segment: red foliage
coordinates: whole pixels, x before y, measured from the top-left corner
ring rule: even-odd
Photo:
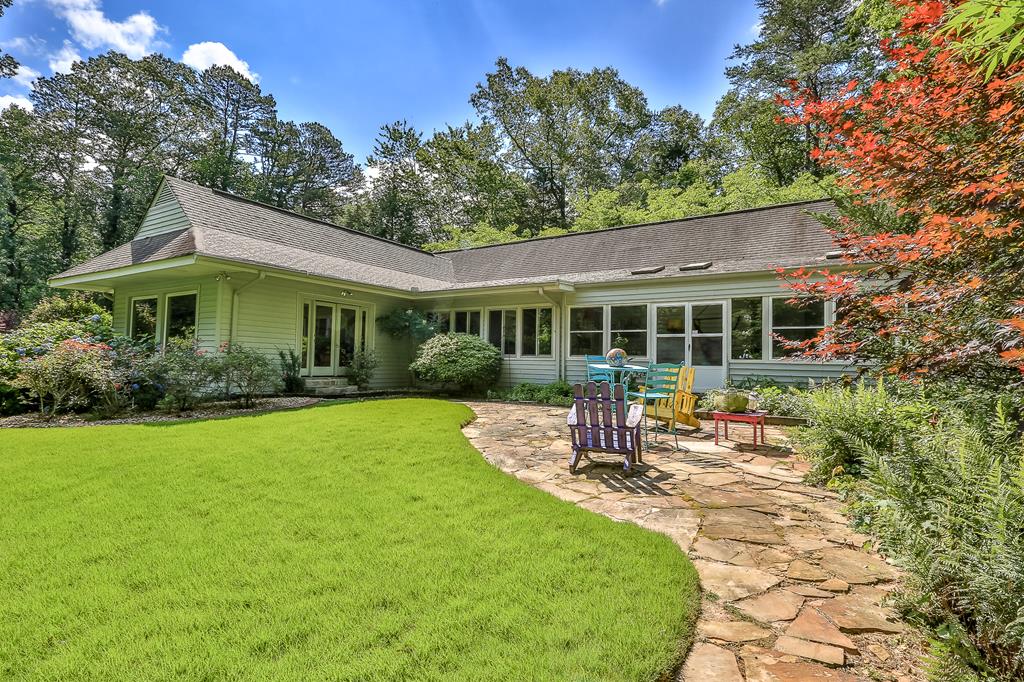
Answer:
[[[787,103],[793,113],[786,121],[801,125],[809,123],[822,131],[815,158],[838,173],[841,187],[851,196],[850,208],[832,230],[849,263],[868,263],[867,268],[844,273],[798,272],[783,275],[796,292],[843,301],[844,317],[815,341],[802,344],[805,354],[824,358],[850,353],[882,362],[892,371],[906,376],[978,363],[1024,365],[1024,322],[1018,300],[1024,290],[1024,65],[1017,63],[997,71],[989,82],[953,48],[950,36],[936,31],[953,1],[896,0],[907,9],[898,38],[881,45],[893,68],[886,78],[862,88],[854,82],[838,97],[818,101],[801,92]],[[892,230],[867,227],[859,215],[884,207],[892,208]],[[900,339],[879,351],[885,337]]]

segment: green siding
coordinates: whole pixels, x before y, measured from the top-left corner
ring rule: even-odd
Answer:
[[[346,297],[339,296],[342,288],[269,276],[248,285],[254,276],[244,279],[241,275],[231,283],[237,288],[246,287],[239,292],[234,340],[244,345],[258,348],[276,360],[280,350],[298,347],[300,329],[301,301],[303,297],[321,297],[326,300],[366,308],[368,328],[366,338],[376,352],[381,364],[375,372],[371,384],[372,388],[388,388],[403,387],[409,384],[408,366],[412,356],[412,345],[406,342],[394,339],[383,333],[375,334],[375,318],[400,305],[408,307],[410,302],[380,295],[358,292]],[[230,310],[231,297],[228,293],[226,309]]]
[[[162,183],[153,204],[147,213],[134,239],[138,239],[183,229],[189,227],[188,220],[167,183]]]

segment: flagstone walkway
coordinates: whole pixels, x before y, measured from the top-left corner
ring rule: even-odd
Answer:
[[[481,402],[469,404],[478,416],[463,432],[488,461],[522,481],[589,510],[666,534],[690,555],[699,573],[704,594],[696,641],[677,679],[693,682],[802,682],[812,680],[889,680],[905,682],[924,678],[918,667],[919,641],[883,603],[896,584],[898,572],[880,557],[862,548],[869,539],[851,530],[834,493],[801,483],[808,466],[782,447],[786,436],[779,430],[768,427],[768,447],[753,448],[748,427],[733,425],[732,440],[715,446],[710,424],[693,437],[680,438],[680,453],[663,446],[644,454],[644,462],[631,477],[623,474],[620,464],[596,464],[584,461],[573,476],[567,470],[570,439],[565,422],[566,408]]]

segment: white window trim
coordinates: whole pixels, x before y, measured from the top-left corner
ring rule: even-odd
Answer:
[[[160,302],[160,296],[155,294],[149,295],[133,296],[129,298],[127,319],[126,324],[126,334],[129,338],[133,338],[134,328],[134,302],[141,300],[152,300],[156,301],[157,309],[155,316],[156,329],[154,331],[154,341],[160,337],[162,331],[161,327]]]
[[[834,364],[843,365],[848,364],[841,361],[824,362],[807,358],[785,357],[776,358],[774,355],[773,336],[776,330],[797,329],[821,329],[833,323],[835,314],[835,305],[833,301],[825,301],[823,307],[823,326],[796,326],[776,327],[772,325],[774,301],[779,300],[783,301],[800,297],[798,296],[775,296],[765,296],[763,306],[763,345],[765,359],[760,361],[812,364]],[[745,362],[759,362],[755,360]]]
[[[160,335],[162,341],[161,345],[166,345],[167,342],[168,318],[170,311],[169,299],[172,298],[193,295],[195,296],[195,321],[193,327],[194,333],[193,340],[199,339],[200,303],[200,297],[199,288],[191,290],[186,290],[171,292],[164,294],[164,312],[162,317],[163,325]]]
[[[645,344],[644,354],[637,356],[631,356],[635,359],[649,359],[651,355],[651,322],[650,318],[651,310],[651,305],[648,303],[618,303],[614,304],[607,304],[607,308],[605,317],[606,323],[606,341],[605,346],[610,349],[616,333],[636,333],[643,332],[645,335]],[[618,307],[642,307],[645,309],[643,317],[646,324],[646,329],[611,329],[611,309]]]
[[[647,322],[647,329],[621,330],[613,330],[619,332],[645,332],[647,336],[645,354],[633,357],[638,360],[649,360],[652,356],[652,344],[653,340],[651,315],[655,307],[662,304],[656,304],[645,302],[619,302],[613,303],[577,304],[567,306],[565,352],[568,359],[584,359],[586,355],[577,355],[571,354],[571,333],[601,333],[601,346],[606,349],[610,349],[613,331],[611,327],[611,307],[637,307],[644,306],[646,310],[645,318]],[[600,308],[602,312],[602,330],[573,330],[571,326],[572,313],[573,309],[585,309],[588,308]]]
[[[550,304],[521,304],[517,305],[495,306],[483,308],[481,316],[481,337],[485,340],[490,341],[490,313],[494,311],[505,311],[514,310],[516,314],[516,336],[515,340],[516,350],[515,354],[506,354],[503,347],[500,349],[504,358],[515,359],[549,359],[555,357],[556,339],[556,307]],[[552,336],[551,352],[547,354],[527,355],[522,355],[522,313],[523,309],[547,309],[551,311]],[[504,315],[501,322],[504,326]]]
[[[653,331],[651,338],[650,360],[657,362],[657,339],[662,338],[686,338],[685,357],[685,362],[692,363],[693,357],[692,343],[695,338],[722,338],[723,360],[721,366],[711,365],[697,367],[715,368],[722,367],[728,372],[731,352],[731,299],[712,299],[706,300],[698,299],[693,300],[657,303],[651,305],[652,310],[650,318]],[[693,323],[693,307],[698,306],[716,305],[722,308],[722,332],[696,332]],[[684,333],[658,333],[657,328],[657,310],[665,307],[681,307],[685,309],[684,326]]]
[[[729,363],[762,363],[770,360],[766,357],[766,344],[770,344],[771,339],[767,324],[770,320],[767,310],[769,306],[768,300],[771,296],[748,295],[750,296],[738,296],[730,297],[727,302],[727,317],[725,321],[728,329],[727,342],[729,349]],[[732,358],[733,312],[733,301],[738,299],[757,299],[761,301],[761,358]]]
[[[457,313],[471,313],[476,312],[480,314],[480,331],[479,335],[483,338],[484,322],[484,310],[480,308],[456,308],[449,311],[449,329],[455,334],[455,318]],[[469,326],[467,317],[467,330]],[[444,311],[436,311],[440,313]],[[471,333],[467,331],[466,333]]]
[[[573,333],[601,334],[601,347],[608,348],[609,344],[609,333],[608,328],[610,323],[609,314],[609,310],[610,304],[585,304],[571,305],[567,307],[566,330],[566,340],[565,347],[568,358],[579,359],[585,359],[586,355],[575,355],[571,353],[571,341]],[[572,327],[572,312],[576,309],[587,309],[589,308],[598,308],[602,310],[602,329],[598,330],[574,330]]]
[[[550,358],[554,357],[555,339],[555,310],[553,306],[549,305],[524,305],[517,308],[517,357],[522,358]],[[537,311],[536,317],[539,321],[539,312],[542,310],[550,310],[551,340],[550,348],[548,353],[543,353],[539,352],[539,337],[536,332],[537,327],[535,325],[535,330],[534,347],[535,353],[527,355],[523,353],[523,312],[528,309]]]

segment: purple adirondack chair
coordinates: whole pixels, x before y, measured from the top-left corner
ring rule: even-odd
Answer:
[[[643,405],[637,404],[626,405],[624,384],[616,384],[588,382],[587,384],[575,384],[573,388],[574,402],[567,419],[572,441],[572,453],[569,463],[569,471],[574,474],[583,454],[604,453],[624,455],[623,468],[628,473],[637,462],[642,462],[641,447],[641,422],[643,415]]]

